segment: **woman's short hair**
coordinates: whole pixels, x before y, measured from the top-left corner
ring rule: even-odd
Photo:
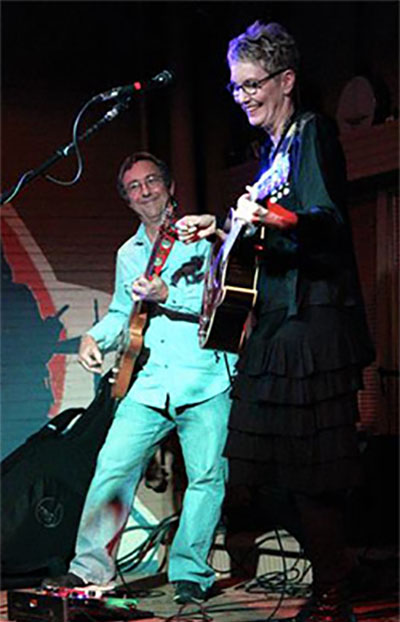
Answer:
[[[300,57],[295,40],[282,25],[273,22],[265,24],[258,20],[247,28],[245,32],[233,39],[229,43],[227,57],[229,65],[233,62],[247,62],[260,63],[269,74],[280,70],[291,69],[297,72],[299,68]]]
[[[164,162],[148,152],[140,151],[126,157],[119,169],[117,180],[117,189],[120,195],[124,200],[129,201],[128,196],[124,188],[123,179],[125,172],[128,170],[137,162],[145,160],[152,162],[157,166],[159,170],[166,187],[170,189],[172,182],[172,178],[168,167]]]

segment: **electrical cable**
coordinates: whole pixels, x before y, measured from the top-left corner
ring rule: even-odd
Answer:
[[[213,618],[209,615],[207,609],[203,604],[199,603],[199,611],[190,612],[189,614],[184,612],[184,609],[189,605],[193,605],[193,603],[187,603],[182,605],[181,605],[177,612],[167,618],[165,618],[165,622],[195,622],[199,620],[202,622],[212,622]],[[189,615],[191,617],[185,617]]]
[[[120,558],[116,560],[116,571],[126,592],[133,597],[154,597],[163,595],[163,591],[133,590],[126,581],[124,575],[135,570],[141,563],[147,554],[153,549],[155,554],[160,545],[165,543],[166,536],[170,528],[178,519],[179,515],[176,513],[159,522],[157,525],[149,525],[143,526],[139,525],[131,527],[125,529],[124,533],[140,530],[150,531],[148,537],[138,546]],[[166,561],[166,551],[159,565],[158,572],[160,572]]]
[[[300,550],[299,555],[291,567],[289,568],[287,562],[287,552],[284,547],[281,534],[279,530],[275,528],[273,535],[268,534],[258,542],[256,546],[259,547],[270,541],[277,541],[278,545],[278,551],[284,568],[280,571],[270,571],[253,579],[249,582],[236,586],[235,589],[243,588],[248,594],[263,594],[272,592],[280,595],[277,603],[266,620],[272,620],[280,608],[285,597],[296,595],[301,591],[301,596],[306,596],[310,590],[309,586],[303,584],[304,578],[310,569],[311,564],[306,562],[302,557],[302,553]],[[225,545],[225,548],[231,560],[238,568],[243,567],[243,563],[247,556],[254,551],[254,546],[249,549],[239,563]],[[300,570],[298,567],[302,559],[304,563],[304,568]],[[289,533],[283,531],[284,537],[290,537]],[[208,612],[218,610],[211,607],[207,609]],[[221,571],[225,573],[230,571]]]
[[[4,201],[4,205],[12,201],[13,199],[18,193],[26,177],[30,176],[34,171],[32,169],[28,171],[27,171],[22,175],[18,181],[14,190],[10,196]]]
[[[246,592],[253,594],[259,594],[267,592],[281,592],[288,597],[305,597],[309,595],[310,591],[310,586],[303,583],[304,578],[310,569],[310,565],[304,568],[302,572],[296,567],[300,560],[296,560],[292,567],[288,568],[285,557],[282,558],[283,566],[283,571],[271,571],[259,576],[254,579],[244,588]]]
[[[283,576],[283,582],[280,578],[280,583],[274,586],[275,592],[277,586],[281,587],[280,596],[277,603],[271,613],[268,617],[265,622],[272,620],[275,615],[280,608],[284,599],[286,595],[287,571],[286,558],[284,554],[284,550],[278,529],[275,529],[275,533],[279,545],[279,549],[282,555],[282,561],[283,569],[282,573],[273,573],[275,577]],[[248,591],[250,592],[250,588]]]
[[[123,575],[134,570],[149,552],[165,542],[166,536],[172,525],[178,521],[179,517],[179,513],[175,513],[159,522],[157,525],[135,526],[125,529],[124,533],[140,530],[144,530],[149,531],[149,535],[141,544],[121,558],[117,560],[116,564],[117,572],[127,593],[136,598],[140,596],[140,591],[132,590]],[[199,604],[200,611],[188,613],[183,611],[186,605],[182,605],[177,612],[167,618],[160,618],[168,622],[172,622],[175,620],[181,622],[195,622],[199,620],[202,622],[212,622],[212,618],[207,612],[203,604]],[[145,595],[147,597],[158,595],[157,592],[150,593],[146,590]],[[165,555],[158,569],[160,569],[165,562]]]
[[[303,583],[304,578],[312,566],[301,557],[301,551],[292,565],[288,568],[287,553],[292,551],[285,550],[283,540],[291,535],[286,532],[281,533],[277,528],[273,534],[269,533],[257,543],[257,548],[270,541],[278,542],[277,552],[281,557],[283,568],[279,571],[270,571],[234,588],[237,589],[244,586],[244,590],[250,594],[279,593],[278,601],[267,620],[271,620],[280,608],[285,597],[292,596],[306,596],[310,589],[309,585]],[[131,589],[125,580],[124,574],[135,570],[152,549],[156,551],[160,545],[165,543],[166,536],[172,525],[178,521],[180,515],[176,513],[164,519],[155,525],[135,526],[126,529],[125,533],[141,529],[149,532],[147,538],[137,547],[117,560],[117,571],[126,590],[130,595],[138,597],[138,592]],[[206,617],[215,610],[212,606],[206,608],[202,607],[200,612],[194,613],[189,621],[188,617],[183,618],[182,608],[172,616],[165,620],[169,622],[176,620],[183,622],[192,622],[194,615],[201,615],[204,622],[210,622],[212,618]],[[237,561],[224,545],[232,562],[240,568],[244,560],[254,549],[249,549],[241,562]],[[151,594],[146,590],[145,597],[160,595],[156,591]],[[213,568],[219,574],[231,572]],[[160,565],[159,569],[165,564],[166,554]],[[304,564],[304,568],[298,568],[302,560]],[[212,550],[211,555],[215,554]]]
[[[73,125],[72,138],[72,143],[76,154],[77,162],[77,171],[72,180],[67,181],[58,179],[48,174],[44,175],[45,179],[59,185],[67,186],[71,186],[77,183],[82,175],[83,171],[83,160],[78,142],[79,139],[78,134],[78,130],[79,124],[84,113],[96,100],[96,96],[87,101],[80,110],[77,115]],[[61,152],[63,156],[68,155],[69,145]]]
[[[154,526],[136,526],[126,529],[124,533],[137,530],[145,530],[150,532],[148,537],[137,547],[121,558],[117,561],[119,568],[122,573],[132,571],[137,568],[144,558],[151,550],[156,548],[165,542],[165,538],[170,528],[179,518],[179,514],[177,513],[164,519]]]
[[[297,583],[302,581],[311,567],[309,563],[305,561],[301,551],[299,551],[298,556],[293,565],[288,571],[296,576],[289,580]],[[249,547],[240,560],[237,559],[232,553],[226,543],[227,534],[225,533],[224,549],[235,566],[239,569],[241,568],[245,573],[244,563],[247,557],[254,552],[254,547]],[[279,532],[275,531],[271,535],[270,531],[267,535],[257,542],[256,546],[259,548],[269,541],[273,542],[278,541],[280,551],[282,557],[286,552],[282,544],[282,540]],[[214,571],[220,574],[227,574],[231,572],[230,568],[225,570],[218,568],[211,563],[211,565]],[[302,570],[298,570],[297,567],[301,562],[302,560],[306,567]],[[247,583],[241,583],[234,589],[239,589]],[[289,538],[291,536],[287,532],[283,532],[285,538]],[[267,572],[266,575],[262,575],[259,579],[268,574]],[[212,555],[215,553],[213,550]]]

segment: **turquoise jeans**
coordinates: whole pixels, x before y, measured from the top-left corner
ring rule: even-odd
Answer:
[[[184,580],[198,582],[203,589],[207,589],[214,583],[214,573],[207,560],[221,512],[227,476],[227,461],[222,455],[226,440],[228,419],[231,402],[227,390],[209,400],[177,409],[171,404],[167,416],[158,410],[130,400],[128,395],[119,405],[105,442],[98,457],[95,473],[86,498],[78,532],[75,556],[68,569],[90,583],[107,584],[116,574],[115,559],[120,539],[132,506],[136,490],[147,462],[162,439],[175,428],[181,444],[188,481],[178,528],[171,547],[169,561],[169,580],[173,582]]]

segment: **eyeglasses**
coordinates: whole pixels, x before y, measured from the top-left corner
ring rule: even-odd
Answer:
[[[268,81],[287,70],[285,68],[276,71],[263,78],[259,80],[247,80],[240,84],[233,82],[228,83],[226,87],[228,91],[235,99],[238,97],[241,90],[248,95],[252,96],[256,94],[259,89]]]
[[[143,181],[135,180],[131,182],[131,183],[127,185],[126,190],[129,193],[137,194],[143,190],[144,186],[151,188],[158,186],[164,183],[162,176],[153,174],[147,176]]]

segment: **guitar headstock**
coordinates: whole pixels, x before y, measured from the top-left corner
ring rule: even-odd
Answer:
[[[261,200],[280,192],[283,194],[288,194],[288,181],[290,170],[290,162],[288,153],[278,153],[275,158],[271,167],[265,171],[251,188],[250,194],[252,201]]]
[[[166,232],[170,229],[174,222],[178,205],[178,203],[175,198],[171,194],[168,199],[165,205],[159,230],[161,232]]]

